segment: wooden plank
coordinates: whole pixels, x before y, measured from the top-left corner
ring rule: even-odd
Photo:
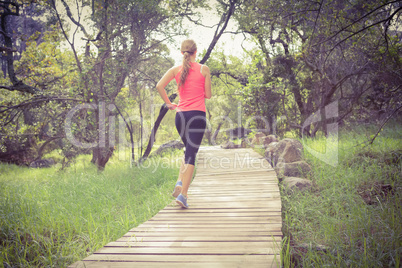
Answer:
[[[213,169],[207,170],[207,167],[205,170],[201,170],[200,173],[200,177],[205,176],[210,176],[225,175],[232,174],[230,175],[235,176],[240,172],[246,173],[253,172],[266,172],[266,169],[264,168],[257,168],[259,169],[253,168],[238,168],[234,166],[228,166],[225,171],[218,172],[217,169]]]
[[[251,178],[255,177],[260,178],[276,178],[276,173],[273,169],[271,170],[260,169],[251,171],[249,170],[230,171],[224,172],[215,172],[207,171],[207,169],[203,169],[197,168],[197,173],[196,178],[202,180],[206,179],[211,178],[211,174],[213,174],[213,177],[221,179],[222,178],[232,178],[232,180],[234,175],[235,175],[236,179],[241,178]]]
[[[180,242],[176,241],[164,242],[155,242],[133,241],[114,241],[116,242],[111,242],[104,246],[111,247],[156,247],[160,248],[169,247],[184,247],[189,248],[187,247],[198,248],[211,248],[209,247],[218,248],[224,247],[227,248],[236,248],[234,249],[240,248],[242,249],[246,247],[249,248],[274,248],[279,247],[280,243],[269,241],[251,241],[246,244],[242,242],[220,242],[198,241],[194,241]]]
[[[245,209],[244,211],[234,208],[230,209],[197,209],[185,210],[175,207],[169,207],[172,209],[165,208],[154,216],[163,217],[168,217],[173,218],[179,216],[188,216],[192,215],[197,216],[207,216],[205,217],[212,216],[234,216],[238,217],[249,216],[260,216],[277,217],[281,217],[281,211],[267,210],[261,209],[263,210],[254,209],[257,211]]]
[[[261,248],[249,248],[245,246],[241,248],[229,248],[225,247],[221,248],[209,247],[198,248],[186,247],[165,247],[161,248],[155,247],[111,247],[105,246],[97,251],[96,254],[121,254],[144,255],[150,254],[169,255],[231,255],[268,254],[270,255],[275,254],[279,254],[279,249],[269,248],[271,247]]]
[[[242,192],[258,192],[262,193],[273,192],[279,192],[277,188],[276,190],[275,187],[259,187],[256,186],[252,187],[248,187],[252,189],[247,189],[242,187],[236,188],[231,189],[231,192],[235,193]],[[218,193],[223,192],[221,193],[225,192],[225,190],[221,188],[210,188],[210,190],[206,191],[208,189],[206,189],[202,187],[198,187],[196,188],[191,188],[189,189],[189,193],[202,193],[206,194],[212,192]],[[252,185],[251,185],[249,186],[254,186]]]
[[[250,192],[243,192],[239,193],[229,192],[223,192],[209,193],[211,192],[205,193],[196,192],[192,192],[187,194],[193,198],[202,197],[210,197],[224,198],[239,199],[239,198],[243,199],[252,197],[267,198],[279,198],[280,196],[278,192],[268,192],[264,193]]]
[[[196,234],[200,236],[205,236],[214,238],[223,237],[240,237],[238,238],[247,237],[270,237],[274,235],[281,235],[281,228],[277,228],[270,231],[250,232],[232,232],[234,231],[229,232],[199,231]],[[190,236],[194,236],[195,232],[191,230],[189,231],[181,231],[159,232],[129,232],[123,236],[149,237],[181,237],[179,238]]]
[[[209,202],[191,203],[191,201],[187,202],[189,203],[190,208],[229,208],[233,207],[242,208],[250,208],[248,207],[255,208],[263,208],[267,206],[271,207],[272,208],[278,208],[279,211],[281,209],[275,204],[271,204],[267,202],[267,205],[261,202],[241,202],[243,203],[236,202],[235,204],[228,202],[223,203]]]
[[[136,233],[145,232],[145,233],[160,232],[165,232],[171,235],[180,232],[188,233],[195,232],[200,232],[200,233],[204,232],[224,232],[228,233],[232,232],[235,234],[239,232],[252,235],[255,233],[261,234],[262,233],[269,233],[276,230],[279,230],[278,227],[280,228],[279,224],[272,224],[270,225],[252,226],[248,227],[242,226],[232,226],[234,225],[217,227],[212,231],[211,228],[206,225],[202,226],[184,227],[180,228],[180,227],[176,228],[172,227],[150,227],[148,226],[144,227],[140,227],[135,230]],[[255,227],[255,230],[251,230],[250,231],[251,227]]]
[[[157,215],[147,221],[148,223],[152,223],[157,222],[157,223],[164,222],[172,224],[187,224],[191,223],[196,224],[200,223],[213,224],[217,224],[240,223],[267,223],[272,219],[269,217],[246,217],[248,216],[240,217],[212,217],[214,218],[200,217],[194,218],[191,216],[180,217],[180,216],[176,217],[173,219],[165,217],[159,217]],[[272,220],[276,220],[273,217]]]
[[[249,267],[280,267],[279,256],[275,255],[246,255],[242,256],[236,255],[156,255],[125,255],[108,254],[94,254],[86,258],[84,262],[79,262],[74,266],[70,266],[75,268],[82,267],[176,267],[180,266],[189,267]]]
[[[263,187],[265,188],[249,185],[251,186],[247,188],[243,187],[235,188],[230,189],[229,194],[232,193],[250,192],[265,193],[274,192],[278,192],[278,190],[276,189],[271,189],[274,187]],[[229,190],[218,187],[220,188],[210,188],[210,190],[206,189],[203,187],[199,187],[195,188],[189,189],[189,193],[202,193],[206,194],[215,192],[216,193],[227,193],[228,191]]]
[[[275,198],[269,198],[269,200],[266,200],[266,203],[262,202],[259,201],[264,201],[264,199],[260,199],[258,198],[250,200],[239,201],[234,198],[230,203],[228,207],[237,208],[243,208],[252,207],[250,208],[257,207],[276,207],[281,203],[281,199],[279,197]],[[226,207],[227,204],[224,204],[227,202],[215,202],[213,199],[206,201],[201,201],[201,200],[196,202],[197,207],[205,203],[211,204],[215,204],[218,207]],[[189,194],[189,199],[187,200],[191,201],[191,197]],[[209,206],[204,206],[207,207]]]
[[[230,187],[234,189],[235,189],[239,187],[254,187],[252,188],[261,187],[259,188],[273,186],[277,185],[277,182],[272,182],[258,183],[251,185],[250,182],[233,181],[229,183],[224,183],[221,181],[203,181],[197,182],[199,181],[194,181],[191,186],[198,187]]]
[[[158,213],[184,213],[182,214],[190,213],[213,213],[211,212],[218,213],[231,213],[258,212],[263,212],[272,213],[276,215],[280,215],[280,210],[278,213],[277,209],[267,208],[238,208],[216,209],[205,208],[191,209],[182,209],[176,206],[172,207],[171,206],[167,206],[162,210]]]
[[[281,212],[281,208],[276,204],[271,204],[271,202],[269,202],[266,206],[262,205],[251,207],[245,207],[243,206],[239,207],[235,207],[227,206],[223,207],[205,206],[206,207],[200,206],[192,206],[191,209],[195,211],[218,210],[222,210],[223,211],[233,209],[233,210],[238,209],[246,209],[250,210],[261,209],[268,209],[273,212]],[[173,202],[172,204],[164,208],[166,210],[170,210],[168,209],[182,211],[183,209]]]
[[[256,211],[258,212],[250,211],[246,211],[240,212],[235,209],[229,210],[223,209],[211,211],[207,211],[199,209],[195,211],[185,211],[181,210],[180,213],[174,210],[164,210],[155,215],[153,218],[160,218],[160,217],[173,219],[177,217],[186,217],[190,216],[197,217],[204,217],[208,218],[213,217],[265,217],[272,218],[281,217],[281,212],[275,211]]]
[[[251,171],[243,170],[222,172],[216,173],[218,172],[212,172],[215,175],[211,176],[211,172],[212,171],[205,169],[198,169],[197,172],[196,178],[200,180],[215,178],[220,179],[227,179],[232,178],[238,179],[257,178],[275,179],[276,177],[276,172],[273,170],[264,170],[260,169]]]
[[[235,183],[240,184],[246,184],[250,185],[250,180],[254,180],[253,181],[252,185],[277,185],[278,183],[279,182],[275,179],[263,178],[256,178],[238,179],[234,180],[233,178],[227,178],[225,177],[221,178],[211,177],[213,178],[208,177],[209,179],[202,180],[196,179],[192,182],[194,185],[195,186],[199,184],[203,184],[204,183],[208,185],[213,184],[225,185],[227,184],[231,185]],[[193,188],[195,187],[190,187]]]
[[[277,185],[273,185],[273,187],[260,187],[257,185],[249,185],[249,187],[248,188],[240,187],[231,189],[231,191],[238,192],[244,191],[249,192],[253,191],[262,192],[279,192],[279,189],[275,187],[277,187]],[[198,186],[197,188],[193,187],[192,186],[189,190],[189,192],[205,192],[203,193],[215,192],[224,191],[224,189],[220,188],[210,188],[210,190],[206,191],[205,187]]]
[[[260,200],[264,202],[265,201],[276,200],[281,197],[280,196],[278,192],[278,194],[269,193],[271,194],[259,195],[255,195],[251,194],[249,195],[227,196],[223,195],[219,196],[213,196],[209,195],[205,196],[195,195],[187,195],[189,196],[189,200],[196,201],[204,201],[223,202],[233,202],[233,198],[234,199],[238,201],[242,200],[243,201],[252,201],[250,200],[260,201]]]
[[[143,267],[150,268],[159,268],[162,266],[165,268],[176,268],[183,265],[187,268],[203,268],[208,267],[215,268],[213,267],[220,268],[247,267],[260,268],[272,267],[280,267],[280,265],[274,263],[270,264],[266,261],[253,262],[247,263],[247,262],[239,264],[239,262],[228,262],[224,263],[221,261],[217,262],[195,263],[190,263],[190,261],[184,262],[163,262],[163,265],[159,262],[143,262],[109,261],[82,261],[71,267],[80,268],[108,268],[112,267],[121,268]]]
[[[269,183],[270,185],[274,184],[274,185],[278,183],[277,179],[268,177],[268,178],[261,177],[249,178],[241,178],[235,179],[228,177],[220,177],[214,176],[212,177],[208,176],[207,179],[202,180],[198,179],[194,179],[193,183],[195,185],[199,183],[211,183],[230,184],[235,183],[250,184],[250,180],[253,180],[253,184],[262,184]]]
[[[188,197],[190,198],[200,196],[200,197],[205,196],[210,196],[223,197],[227,196],[232,197],[233,201],[235,201],[237,197],[241,197],[242,195],[246,196],[250,196],[254,198],[265,198],[263,197],[273,198],[277,200],[280,200],[280,196],[275,195],[279,193],[271,192],[269,192],[265,193],[265,197],[262,193],[261,195],[257,192],[253,192],[258,190],[256,189],[250,189],[249,188],[250,192],[235,192],[232,187],[222,187],[221,191],[220,193],[206,192],[208,193],[192,192],[188,192]]]
[[[140,227],[134,231],[130,231],[137,233],[149,232],[147,233],[154,232],[170,232],[172,235],[176,232],[203,232],[210,231],[212,227],[217,232],[235,232],[233,233],[244,232],[251,234],[257,232],[261,233],[262,232],[268,232],[277,231],[279,223],[273,223],[271,224],[232,224],[212,225],[210,226],[206,224],[202,225],[203,224],[189,225],[176,225],[147,225]]]
[[[191,201],[189,201],[189,204],[190,208],[229,208],[233,207],[233,204],[229,203],[222,203],[218,204],[214,202],[206,203],[208,202],[202,203],[191,203]],[[265,205],[260,202],[243,202],[245,203],[237,204],[236,203],[236,207],[239,208],[246,208],[250,207],[255,208],[263,208],[264,206]],[[269,204],[269,206],[273,208],[276,207],[278,207],[274,204]],[[280,210],[280,208],[277,209]]]
[[[248,242],[255,242],[264,241],[277,242],[281,242],[282,239],[281,234],[277,234],[267,237],[268,236],[260,237],[253,236],[231,237],[230,236],[224,237],[194,236],[195,234],[193,236],[179,237],[151,237],[153,236],[146,237],[128,236],[124,236],[115,241],[121,242],[125,241],[138,242],[138,241],[145,242]]]
[[[185,225],[192,226],[200,224],[211,226],[215,226],[224,225],[226,226],[230,224],[234,225],[235,224],[246,224],[248,225],[253,224],[257,225],[275,223],[281,223],[281,217],[249,217],[245,216],[241,217],[216,217],[196,216],[190,215],[183,219],[185,220],[180,220],[180,218],[172,220],[172,219],[165,217],[158,217],[148,221],[138,226],[137,228],[145,225],[149,225],[162,224],[171,226],[174,225],[182,226]]]
[[[267,199],[259,198],[261,199],[244,200],[222,201],[216,202],[212,199],[196,200],[198,198],[193,198],[189,195],[188,201],[187,201],[190,207],[195,209],[208,208],[224,209],[237,208],[262,208],[267,207],[271,209],[275,209],[275,211],[278,211],[278,203],[280,203],[280,199],[274,198],[265,198]],[[177,206],[176,202],[171,205]]]
[[[224,183],[217,182],[208,184],[208,183],[204,184],[200,183],[193,183],[196,187],[189,189],[189,193],[197,193],[203,192],[201,193],[207,194],[211,192],[218,193],[226,193],[229,189],[229,194],[232,193],[246,192],[268,193],[279,193],[279,191],[276,187],[278,182],[266,185],[268,184],[252,184],[243,182],[235,183]],[[209,190],[205,188],[211,189]]]
[[[215,185],[212,187],[219,187],[222,191],[226,191],[228,190],[232,191],[233,190],[238,190],[240,187],[241,189],[242,190],[259,190],[264,187],[266,187],[267,186],[253,185],[238,185],[237,187],[233,185]],[[206,191],[211,188],[211,186],[203,185],[199,185],[197,186],[199,189],[203,189]],[[275,184],[271,185],[274,186],[278,186]]]
[[[281,224],[280,219],[276,219],[274,220],[270,220],[266,223],[258,223],[250,222],[240,223],[226,222],[222,224],[210,223],[206,222],[191,222],[189,221],[185,223],[177,222],[173,223],[171,222],[155,221],[151,223],[146,222],[138,226],[135,230],[142,230],[139,228],[223,228],[221,227],[230,228],[271,228],[273,224]],[[197,219],[193,220],[197,221]]]
[[[281,221],[281,213],[277,212],[265,212],[267,211],[259,212],[246,211],[242,212],[232,212],[224,211],[220,212],[216,211],[212,212],[203,212],[197,211],[189,212],[183,211],[185,212],[178,214],[181,215],[185,214],[187,216],[186,217],[191,215],[193,217],[217,217],[215,216],[224,217],[268,217],[277,218]],[[168,218],[177,217],[177,214],[171,211],[167,210],[167,211],[160,212],[156,215],[153,217],[166,217]]]

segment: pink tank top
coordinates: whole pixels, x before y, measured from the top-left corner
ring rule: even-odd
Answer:
[[[202,65],[195,62],[191,62],[191,68],[184,84],[179,89],[179,102],[177,106],[177,111],[194,111],[192,110],[206,111],[205,106],[205,78],[201,72]],[[175,77],[176,82],[179,84],[180,81],[181,69]]]

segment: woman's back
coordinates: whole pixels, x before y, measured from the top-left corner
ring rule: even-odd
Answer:
[[[179,102],[177,107],[177,111],[187,111],[196,110],[205,112],[205,78],[202,73],[202,65],[196,62],[191,62],[191,67],[189,70],[189,72],[184,84],[179,87]],[[180,84],[181,67],[179,71],[175,77],[177,83]]]

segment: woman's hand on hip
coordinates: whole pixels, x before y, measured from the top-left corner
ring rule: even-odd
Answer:
[[[171,110],[175,110],[177,106],[177,104],[173,103],[169,103],[171,104],[166,104],[167,107]]]

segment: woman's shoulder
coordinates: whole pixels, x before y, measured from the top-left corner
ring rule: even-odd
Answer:
[[[200,64],[203,69],[206,68],[204,69],[209,69],[209,67],[208,66],[204,64]]]
[[[203,74],[204,77],[209,74],[210,74],[210,70],[208,66],[206,65],[202,65],[201,63],[201,69],[200,69],[202,74]]]
[[[170,70],[174,75],[175,76],[178,74],[182,67],[182,65],[177,65],[179,66],[175,66],[170,69]]]
[[[176,65],[178,66],[174,66],[170,69],[175,70],[180,70],[182,67],[182,65]]]

